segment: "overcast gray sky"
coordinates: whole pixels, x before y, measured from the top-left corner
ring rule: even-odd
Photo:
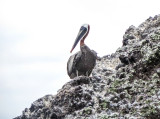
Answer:
[[[123,35],[126,29],[131,25],[137,26],[149,17],[160,13],[159,0],[87,0],[13,0],[1,0],[0,3],[0,119],[10,119],[21,114],[26,107],[30,107],[31,103],[37,99],[47,94],[56,94],[57,90],[61,88],[66,82],[70,81],[66,71],[66,64],[69,57],[71,48],[81,25],[85,23],[90,24],[90,32],[85,42],[89,47],[97,52],[99,56],[110,54],[116,51],[117,48],[121,46]],[[79,46],[72,52],[74,53],[79,50]]]

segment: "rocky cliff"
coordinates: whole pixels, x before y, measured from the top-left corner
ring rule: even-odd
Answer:
[[[116,52],[111,55],[108,55],[98,59],[95,67],[92,73],[92,77],[86,77],[82,76],[71,80],[62,87],[57,93],[57,95],[47,95],[33,102],[30,108],[26,108],[22,113],[22,115],[13,119],[131,119],[135,118],[144,119],[160,119],[160,15],[157,16],[149,18],[138,27],[130,26],[126,31],[123,37],[123,43],[122,47],[118,48]]]

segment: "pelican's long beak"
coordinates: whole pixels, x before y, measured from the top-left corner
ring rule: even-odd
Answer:
[[[82,26],[80,29],[80,30],[74,43],[70,52],[71,54],[72,52],[80,40],[82,40],[85,35],[87,31],[87,29],[86,28]]]

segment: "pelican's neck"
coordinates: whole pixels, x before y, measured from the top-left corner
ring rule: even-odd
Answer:
[[[80,42],[80,46],[83,46],[84,44],[84,40],[83,38]]]

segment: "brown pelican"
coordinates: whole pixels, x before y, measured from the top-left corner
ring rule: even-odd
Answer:
[[[89,76],[91,74],[92,70],[94,67],[96,63],[96,61],[97,55],[95,51],[91,50],[90,49],[87,45],[84,44],[84,41],[88,34],[90,29],[90,25],[86,24],[82,25],[80,29],[77,37],[70,52],[71,53],[78,43],[80,40],[80,51],[79,51],[71,56],[70,57],[67,63],[67,72],[70,78],[73,79],[75,77],[83,75],[84,76]]]

